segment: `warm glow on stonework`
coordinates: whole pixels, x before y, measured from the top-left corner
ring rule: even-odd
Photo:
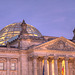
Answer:
[[[47,62],[48,74],[49,75],[49,62],[47,60]]]
[[[54,75],[54,60],[52,60],[52,75]]]
[[[63,59],[62,64],[62,69],[64,66],[64,75],[65,75],[65,61]]]

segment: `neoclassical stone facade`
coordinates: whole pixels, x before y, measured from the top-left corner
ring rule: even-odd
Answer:
[[[11,38],[11,39],[7,41],[6,45],[3,46],[2,44],[0,47],[0,75],[75,75],[75,44],[74,40],[75,35],[75,31],[72,32],[74,32],[74,36],[72,40],[69,40],[63,37],[59,37],[43,36],[38,37],[36,36],[30,36],[30,35],[27,31],[26,29],[27,25],[24,20],[21,25],[22,29],[18,37],[14,39]]]

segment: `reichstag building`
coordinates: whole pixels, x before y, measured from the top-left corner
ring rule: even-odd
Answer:
[[[0,31],[0,75],[75,75],[75,28],[73,31],[74,35],[72,39],[70,40],[63,37],[56,37],[48,36],[44,36],[34,27],[32,25],[26,24],[26,21],[25,23],[24,19],[22,23],[15,23],[8,25],[1,30]]]

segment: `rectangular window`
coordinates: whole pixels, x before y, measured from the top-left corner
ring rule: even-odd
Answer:
[[[11,63],[11,70],[16,70],[16,63]]]
[[[4,68],[4,63],[0,63],[0,70],[3,70]]]

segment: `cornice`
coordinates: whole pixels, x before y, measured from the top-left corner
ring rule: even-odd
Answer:
[[[60,38],[57,38],[53,40],[46,42],[40,45],[34,47],[33,49],[42,49],[43,46],[44,48],[49,45],[51,46],[52,45],[56,43],[57,42],[61,41],[65,43],[67,42],[69,46],[70,44],[74,49],[75,47],[75,43],[74,43],[71,41],[63,37],[58,37]]]
[[[0,47],[0,53],[18,53],[19,51],[19,49],[15,48],[8,48]]]

